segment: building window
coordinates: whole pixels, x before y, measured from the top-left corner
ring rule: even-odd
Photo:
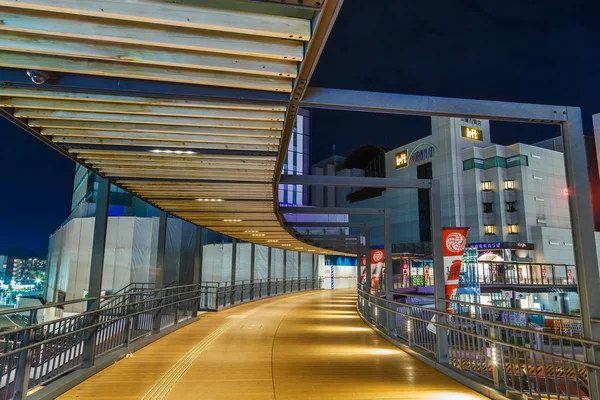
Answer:
[[[486,213],[493,213],[493,203],[483,203],[483,212]]]
[[[515,181],[513,180],[505,180],[504,183],[504,189],[508,190],[512,190],[515,189]]]
[[[506,211],[509,212],[516,212],[516,202],[507,202],[506,205]]]
[[[493,234],[495,233],[495,229],[494,225],[484,225],[484,230],[485,234]]]
[[[519,233],[518,226],[519,225],[513,224],[509,225],[508,226],[508,233],[511,234],[515,234]]]
[[[490,181],[482,181],[481,184],[481,190],[486,191],[491,191],[492,189],[492,182]]]

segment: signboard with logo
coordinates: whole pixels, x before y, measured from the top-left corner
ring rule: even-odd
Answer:
[[[395,163],[396,169],[404,168],[404,167],[408,166],[408,150],[404,150],[396,154],[395,159]]]
[[[462,259],[464,255],[464,251],[466,244],[467,236],[469,228],[445,228],[442,230],[444,267],[446,271],[446,286],[445,284],[446,299],[451,299],[458,289],[458,283],[460,274],[462,267]],[[447,309],[450,314],[452,311],[451,303],[447,303]]]
[[[463,126],[461,126],[461,136],[468,139],[472,140],[483,141],[483,131],[475,128]]]
[[[410,156],[410,163],[417,163],[430,160],[434,157],[435,153],[435,148],[433,145],[425,144],[421,144],[414,149]]]
[[[371,287],[374,288],[379,288],[380,282],[384,279],[385,273],[385,254],[383,249],[372,249],[371,254],[371,272],[372,270]]]
[[[473,243],[469,245],[470,248],[479,249],[502,249],[523,250],[534,250],[534,244],[530,243],[518,242],[496,242],[494,243]]]

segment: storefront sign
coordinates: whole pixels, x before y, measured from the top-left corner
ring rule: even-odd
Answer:
[[[474,243],[469,245],[470,248],[477,249],[503,249],[524,250],[534,250],[534,245],[530,243],[518,242],[519,243],[511,242],[497,242],[495,243]]]
[[[408,166],[408,150],[404,150],[398,153],[397,153],[395,157],[395,161],[396,169],[404,168],[404,167]]]
[[[469,127],[462,126],[461,129],[461,136],[468,139],[472,140],[483,141],[483,131],[481,130]]]
[[[446,271],[446,280],[445,289],[446,299],[451,299],[458,289],[458,283],[462,265],[462,260],[466,244],[466,240],[469,228],[444,228],[442,231],[442,237],[444,245],[443,249],[444,267]],[[451,302],[446,304],[448,313],[452,312]]]
[[[434,157],[435,153],[435,146],[428,143],[422,143],[416,147],[413,151],[410,156],[410,163],[417,163],[430,160]]]

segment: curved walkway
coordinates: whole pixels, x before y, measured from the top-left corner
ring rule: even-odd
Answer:
[[[356,296],[352,291],[321,291],[289,295],[250,303],[218,313],[203,314],[201,320],[177,331],[136,352],[133,357],[121,360],[63,395],[59,399],[246,399],[250,400],[335,399],[414,399],[465,400],[485,398],[394,347],[363,323],[355,310]]]

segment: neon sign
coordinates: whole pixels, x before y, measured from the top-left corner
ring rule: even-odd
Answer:
[[[396,154],[395,159],[395,164],[397,169],[399,169],[407,166],[408,164],[408,150],[404,150]]]
[[[462,126],[461,129],[461,136],[468,139],[473,140],[483,141],[483,134],[482,130],[477,129],[469,127]]]

